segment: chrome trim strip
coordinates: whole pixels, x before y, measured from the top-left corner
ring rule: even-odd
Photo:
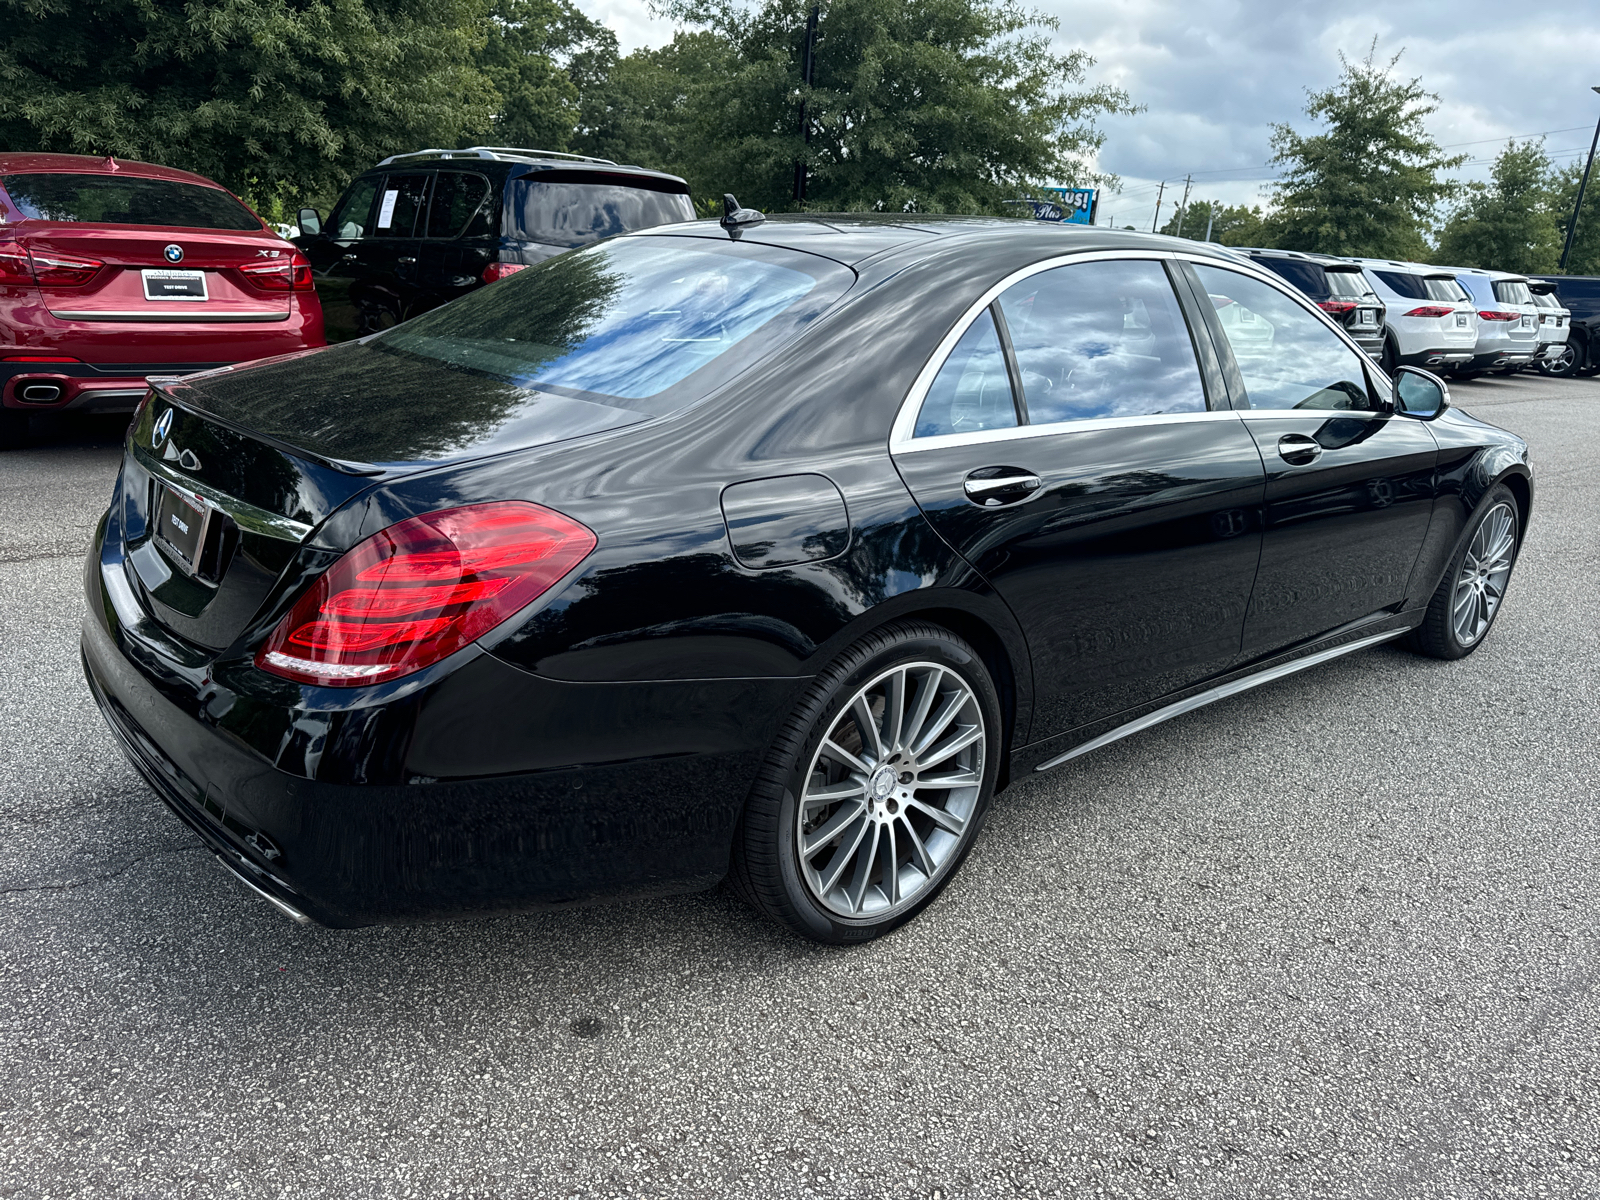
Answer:
[[[230,864],[218,853],[213,851],[215,861],[226,873],[242,883],[258,896],[266,900],[281,913],[298,924],[310,924],[310,918],[296,908],[261,888],[247,877],[244,873]]]
[[[957,446],[974,445],[1113,429],[1188,423],[1215,420],[1238,420],[1242,413],[1232,410],[1212,410],[1208,411],[1121,417],[1110,417],[1012,427],[957,434],[948,434],[914,438],[910,442],[892,447],[893,453],[906,454]]]
[[[115,321],[149,323],[246,323],[286,321],[292,315],[291,311],[212,313],[152,313],[145,311],[112,311],[100,310],[78,311],[51,311],[50,315],[58,319],[84,321]]]
[[[231,518],[241,530],[282,540],[301,542],[312,532],[312,526],[257,507],[190,478],[168,464],[155,458],[142,448],[135,446],[132,450],[139,465],[154,477]]]
[[[1116,741],[1215,702],[1359,650],[1392,640],[1409,631],[1402,629],[1374,635],[1288,662],[1207,690],[1189,698],[1166,706],[1116,728],[1049,760],[1033,769],[1042,772]]]

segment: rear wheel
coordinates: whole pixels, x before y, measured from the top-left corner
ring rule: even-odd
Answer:
[[[1462,544],[1429,604],[1423,623],[1411,633],[1408,643],[1417,652],[1441,659],[1461,659],[1483,643],[1500,610],[1519,548],[1520,513],[1514,496],[1505,485],[1496,485],[1484,499]]]
[[[1392,378],[1398,367],[1398,352],[1392,335],[1386,335],[1379,361],[1384,372]]]
[[[875,632],[848,649],[815,680],[783,727],[751,792],[734,844],[730,883],[752,905],[800,935],[829,944],[868,940],[907,922],[929,904],[948,882],[971,847],[986,814],[997,775],[1001,721],[997,693],[984,663],[968,644],[948,630],[921,622],[903,622]]]

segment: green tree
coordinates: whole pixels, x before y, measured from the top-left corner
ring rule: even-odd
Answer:
[[[1325,124],[1323,132],[1302,135],[1285,123],[1273,126],[1273,163],[1284,168],[1274,192],[1267,233],[1278,247],[1335,254],[1401,258],[1424,258],[1438,205],[1452,194],[1454,185],[1440,176],[1465,161],[1465,156],[1447,156],[1424,128],[1424,119],[1438,108],[1438,97],[1424,90],[1419,79],[1401,80],[1392,74],[1400,55],[1381,65],[1374,63],[1375,44],[1364,60],[1355,64],[1340,55],[1343,72],[1338,83],[1320,92],[1310,92],[1306,115]]]
[[[1183,217],[1183,236],[1196,240],[1204,240],[1209,224],[1211,241],[1226,245],[1247,246],[1259,246],[1263,244],[1263,216],[1260,207],[1226,206],[1213,201],[1197,200],[1191,202]],[[1178,215],[1175,211],[1159,232],[1169,235],[1178,235]]]
[[[808,171],[806,209],[836,211],[1005,212],[1004,201],[1046,185],[1095,179],[1089,163],[1104,139],[1094,122],[1101,115],[1134,111],[1125,94],[1115,88],[1082,86],[1092,59],[1083,51],[1055,52],[1051,40],[1058,23],[1005,0],[826,0],[821,5],[813,84],[805,89],[800,72],[809,0],[667,0],[662,10],[694,31],[636,64],[622,60],[616,82],[642,82],[645,94],[663,102],[640,104],[636,98],[611,109],[608,135],[621,145],[660,146],[664,165],[684,173],[700,196],[734,192],[747,205],[768,209],[792,209],[793,163],[803,159]],[[810,144],[800,136],[799,115],[802,99],[811,122]]]
[[[1438,258],[1454,265],[1487,268],[1522,273],[1546,273],[1554,270],[1559,257],[1562,232],[1552,208],[1553,166],[1540,141],[1518,143],[1513,140],[1495,159],[1489,182],[1469,182],[1464,200],[1447,221],[1440,235]]]
[[[289,194],[328,197],[352,174],[385,155],[429,145],[455,144],[465,130],[486,127],[496,97],[473,61],[484,41],[487,0],[0,0],[5,37],[0,46],[0,146],[10,150],[38,149],[144,159],[197,171],[262,202]]]
[[[1572,248],[1566,266],[1566,273],[1577,275],[1600,275],[1600,170],[1590,177]],[[1556,224],[1558,237],[1557,260],[1566,237],[1585,163],[1581,159],[1555,172],[1551,180],[1549,201]]]
[[[581,121],[581,93],[602,86],[617,59],[616,35],[564,0],[495,0],[487,26],[486,41],[476,61],[499,97],[492,123],[481,139],[487,143],[567,151]]]

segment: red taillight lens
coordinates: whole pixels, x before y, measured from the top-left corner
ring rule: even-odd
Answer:
[[[1482,319],[1490,321],[1514,321],[1519,320],[1522,314],[1518,312],[1480,311],[1477,315]]]
[[[104,264],[98,260],[45,252],[31,251],[30,256],[34,279],[41,287],[72,287],[87,283],[96,275]]]
[[[0,362],[49,363],[77,363],[81,360],[71,356],[51,355],[12,355],[0,357]]]
[[[481,277],[485,283],[491,283],[507,277],[527,268],[526,264],[519,264],[496,262],[485,267]]]
[[[307,291],[315,289],[311,266],[305,256],[296,250],[290,257],[242,267],[240,272],[254,285],[267,291]]]
[[[1407,312],[1404,316],[1415,317],[1439,318],[1451,315],[1455,311],[1452,307],[1438,306],[1420,306]]]
[[[27,253],[22,245],[13,241],[0,242],[0,285],[33,285],[35,281],[29,265]]]
[[[1318,302],[1318,307],[1332,314],[1342,315],[1354,311],[1357,307],[1356,302],[1346,301],[1337,301],[1330,300]]]
[[[440,511],[402,521],[363,541],[340,558],[295,605],[255,656],[258,669],[299,682],[327,686],[356,686],[389,681],[427,667],[471,643],[540,596],[592,551],[598,540],[589,528],[553,510],[527,502],[493,502]]]

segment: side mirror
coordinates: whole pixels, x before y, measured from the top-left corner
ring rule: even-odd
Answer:
[[[1415,367],[1403,366],[1396,371],[1394,389],[1394,407],[1396,413],[1423,420],[1432,420],[1449,408],[1449,392],[1443,381],[1432,373]]]
[[[298,216],[298,223],[302,236],[315,236],[321,233],[321,218],[316,209],[308,207],[299,209]]]

